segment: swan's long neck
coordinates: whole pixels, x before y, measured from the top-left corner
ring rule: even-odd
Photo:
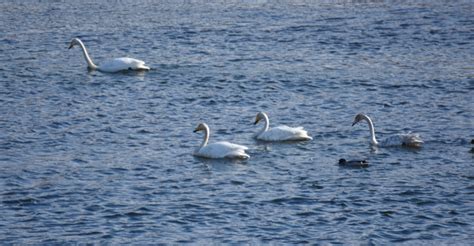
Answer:
[[[82,42],[83,41],[77,40],[82,49],[84,56],[89,68],[93,69],[97,69],[97,67],[93,62],[88,53],[87,50]]]
[[[258,134],[259,135],[265,132],[269,129],[269,119],[267,115],[266,114],[262,114],[264,118],[264,126]]]
[[[206,124],[204,132],[204,137],[201,145],[200,148],[202,148],[206,146],[208,142],[210,133],[209,127]]]
[[[371,139],[371,143],[374,145],[378,145],[378,141],[376,140],[375,133],[375,129],[372,121],[368,116],[364,115],[364,118],[367,122],[369,126],[370,133]]]

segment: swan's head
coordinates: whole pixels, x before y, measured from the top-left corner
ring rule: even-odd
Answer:
[[[75,45],[79,45],[80,44],[80,40],[78,38],[74,38],[70,43],[69,47],[67,48],[69,49],[73,48]]]
[[[266,114],[263,112],[259,112],[256,116],[256,118],[254,124],[254,125],[259,124],[257,123],[261,120],[264,120],[266,118]]]
[[[366,114],[360,113],[356,115],[352,124],[352,126],[353,126],[359,122],[363,120],[366,120],[364,119],[368,116],[364,115]]]
[[[208,127],[205,123],[200,123],[195,129],[193,132],[204,131],[205,131],[209,128]]]

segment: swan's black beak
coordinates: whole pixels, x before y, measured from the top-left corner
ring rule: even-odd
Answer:
[[[199,131],[200,130],[196,129],[193,131],[195,133]]]
[[[67,48],[69,49],[73,48],[73,44],[69,44],[71,45]]]
[[[353,126],[358,123],[355,121],[352,123],[352,127]]]
[[[259,121],[259,119],[256,119],[254,123],[255,126]]]

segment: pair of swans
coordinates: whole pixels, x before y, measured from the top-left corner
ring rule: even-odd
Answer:
[[[209,128],[206,123],[201,123],[193,132],[204,131],[204,140],[194,153],[194,155],[207,158],[233,158],[246,159],[250,157],[245,151],[248,147],[227,142],[219,142],[208,144],[210,132]],[[254,125],[263,120],[265,123],[264,127],[255,136],[256,139],[267,141],[288,141],[309,140],[313,140],[302,127],[296,127],[280,126],[273,128],[269,128],[269,117],[263,112],[258,112]]]
[[[104,61],[99,65],[94,64],[88,53],[88,52],[83,43],[80,39],[74,38],[71,42],[69,48],[70,49],[77,45],[81,47],[84,57],[88,65],[88,69],[97,70],[103,72],[115,73],[116,72],[128,70],[149,71],[150,67],[146,66],[144,61],[132,58],[125,57],[112,59]]]
[[[201,123],[193,132],[204,131],[204,138],[201,144],[193,154],[197,156],[209,158],[233,158],[246,159],[250,157],[245,151],[248,147],[227,142],[219,142],[208,144],[210,133],[209,127],[205,123]],[[263,112],[258,112],[254,125],[264,119],[265,125],[255,136],[256,139],[267,141],[286,141],[313,140],[302,127],[296,127],[280,126],[273,128],[269,128],[269,117]],[[372,121],[369,116],[360,113],[355,116],[352,126],[362,121],[366,121],[368,124],[370,132],[370,141],[372,145],[382,147],[400,146],[415,147],[421,147],[423,142],[418,134],[412,133],[403,133],[390,136],[379,142],[375,136],[375,129]]]

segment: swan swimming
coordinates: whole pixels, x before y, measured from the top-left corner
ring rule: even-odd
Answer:
[[[353,120],[352,126],[363,120],[364,120],[368,123],[371,137],[370,141],[372,145],[384,147],[397,146],[420,147],[423,142],[420,137],[419,134],[411,133],[398,134],[390,136],[387,138],[379,142],[375,136],[375,131],[373,123],[371,119],[365,114],[360,113],[355,116],[354,122]]]
[[[204,123],[200,123],[193,132],[204,131],[204,138],[202,144],[197,148],[193,154],[197,156],[208,158],[233,158],[246,159],[250,157],[245,151],[248,147],[227,142],[219,142],[208,144],[209,137],[210,133],[209,127]]]
[[[95,65],[90,57],[86,48],[81,40],[77,38],[73,38],[68,49],[72,49],[75,45],[79,45],[82,49],[84,56],[89,68],[94,70],[98,70],[102,72],[108,72],[112,73],[127,70],[137,70],[146,71],[150,70],[150,67],[146,66],[144,61],[132,58],[125,57],[112,59],[105,61],[99,65]]]
[[[308,136],[307,131],[302,127],[289,127],[284,125],[276,127],[269,129],[269,119],[266,113],[262,112],[259,112],[256,117],[254,124],[256,125],[260,120],[264,120],[265,124],[261,131],[256,134],[255,137],[260,140],[269,141],[286,141],[307,140],[312,140],[312,137]]]

